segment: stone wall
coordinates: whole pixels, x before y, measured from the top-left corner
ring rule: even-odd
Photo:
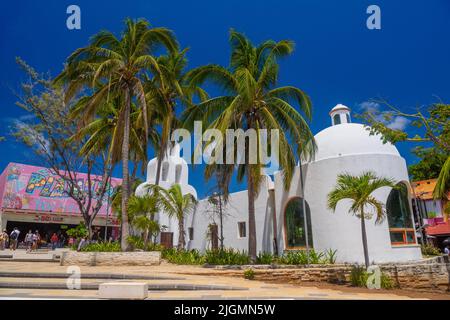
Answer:
[[[153,252],[84,252],[68,251],[61,254],[60,264],[62,265],[109,266],[144,266],[159,265],[161,260],[161,253],[157,251]]]
[[[312,267],[304,266],[219,266],[214,269],[221,270],[221,274],[225,275],[242,277],[245,269],[251,268],[255,271],[255,280],[270,281],[281,283],[294,283],[298,284],[310,282],[324,282],[340,284],[350,284],[350,277],[352,266],[348,265],[320,265]],[[397,288],[412,290],[418,290],[434,292],[450,292],[450,263],[437,260],[432,262],[426,261],[414,264],[412,263],[404,265],[392,264],[388,264],[380,265],[382,272],[390,276]]]

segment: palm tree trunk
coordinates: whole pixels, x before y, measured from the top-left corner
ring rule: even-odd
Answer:
[[[363,209],[362,208],[360,213],[361,215],[361,225],[362,239],[364,252],[365,264],[366,268],[368,268],[370,263],[369,261],[368,246],[367,241],[367,237],[365,225],[365,221]]]
[[[123,251],[127,251],[129,247],[127,241],[129,234],[129,224],[128,220],[127,207],[129,195],[129,169],[128,165],[129,159],[129,146],[130,124],[130,115],[131,103],[130,90],[127,88],[125,92],[125,103],[124,126],[124,133],[122,149],[123,180],[122,181],[122,205],[121,222],[122,220],[121,229],[121,248]]]
[[[219,194],[219,206],[220,224],[220,246],[222,251],[224,248],[224,243],[223,226],[223,216],[222,201],[222,197],[220,193]]]
[[[248,252],[250,259],[251,263],[255,263],[257,256],[256,233],[255,210],[255,195],[253,179],[251,171],[251,165],[248,165],[249,169],[247,173],[248,193],[248,221],[249,225],[248,246]]]
[[[184,223],[184,219],[183,217],[179,219],[179,231],[178,246],[178,250],[183,250],[185,247],[185,240]]]
[[[157,168],[155,182],[156,185],[159,185],[160,182],[161,170],[163,156],[162,151],[161,149],[159,153],[157,156]]]
[[[148,246],[149,234],[149,232],[147,228],[144,232],[144,250],[146,250]]]

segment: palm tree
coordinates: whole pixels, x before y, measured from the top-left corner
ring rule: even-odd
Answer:
[[[172,32],[165,28],[150,28],[148,21],[141,19],[136,21],[125,19],[126,28],[118,39],[112,32],[103,31],[93,36],[88,46],[77,50],[68,58],[65,70],[56,78],[56,82],[69,83],[65,93],[68,100],[87,87],[94,91],[83,111],[83,117],[88,123],[98,108],[113,95],[118,95],[123,103],[119,112],[118,126],[122,127],[123,137],[121,147],[121,151],[123,178],[122,186],[123,190],[122,203],[122,231],[121,244],[122,250],[127,250],[128,246],[126,240],[129,233],[129,228],[126,209],[129,195],[129,162],[130,118],[133,100],[143,111],[142,124],[147,134],[148,130],[147,108],[143,83],[144,76],[149,77],[149,73],[159,74],[160,70],[157,62],[152,54],[157,47],[164,47],[170,52],[178,52],[178,44]],[[145,133],[145,147],[147,142]]]
[[[197,86],[191,86],[186,83],[186,75],[185,70],[187,63],[185,56],[187,49],[178,52],[173,52],[169,54],[158,57],[157,61],[160,72],[152,78],[145,82],[144,88],[146,92],[146,102],[152,112],[152,114],[159,123],[161,128],[160,140],[157,149],[157,168],[155,184],[159,185],[161,173],[162,162],[168,150],[171,134],[174,129],[181,125],[176,115],[176,105],[190,106],[193,98],[197,97],[200,101],[204,101],[208,97],[205,91]]]
[[[187,194],[183,195],[180,184],[173,184],[169,189],[165,189],[157,185],[148,185],[147,187],[151,193],[157,196],[160,207],[170,218],[175,217],[178,221],[179,236],[178,239],[178,250],[183,250],[185,247],[185,233],[184,220],[186,216],[194,211],[197,203],[197,201],[192,194]]]
[[[347,199],[351,200],[352,203],[349,212],[355,215],[360,219],[361,225],[362,240],[363,246],[366,269],[369,265],[369,260],[367,238],[365,224],[365,220],[371,218],[372,214],[365,211],[366,207],[371,207],[375,210],[376,218],[376,223],[381,223],[385,217],[384,205],[371,194],[376,190],[382,187],[395,187],[392,179],[377,177],[375,173],[370,171],[362,173],[360,176],[354,176],[346,173],[338,175],[337,184],[334,188],[328,195],[328,208],[335,212],[337,204],[342,200]]]
[[[154,220],[154,216],[158,211],[158,201],[157,197],[150,195],[145,195],[144,197],[130,196],[128,204],[128,213],[131,218],[130,223],[134,226],[139,230],[143,231],[144,235],[143,239],[144,241],[144,248],[147,248],[149,239],[151,237],[160,229],[159,224]]]
[[[230,35],[231,53],[230,68],[225,68],[218,65],[208,65],[192,70],[188,76],[190,84],[194,86],[199,86],[208,81],[219,84],[225,91],[225,95],[210,99],[188,109],[183,117],[186,128],[191,126],[195,120],[202,120],[207,127],[220,130],[224,136],[226,129],[255,129],[258,137],[261,129],[277,129],[279,134],[279,150],[271,150],[279,154],[279,166],[283,171],[284,182],[285,188],[289,188],[295,166],[297,157],[303,156],[309,158],[315,148],[314,138],[304,118],[293,105],[297,105],[307,118],[311,119],[311,103],[309,97],[301,90],[293,86],[276,87],[279,71],[278,58],[290,55],[293,51],[294,45],[292,41],[284,40],[277,42],[270,40],[264,42],[256,47],[242,34],[232,30]],[[247,176],[248,200],[248,221],[249,227],[248,252],[251,260],[255,263],[257,254],[256,239],[255,208],[255,199],[258,193],[261,181],[263,164],[259,158],[261,147],[258,142],[256,152],[258,159],[257,164],[250,164],[249,159],[249,146],[246,142],[245,155],[245,163],[238,165],[238,180],[242,181]],[[226,165],[227,174],[223,176],[231,177],[235,165]],[[206,176],[213,175],[209,172],[220,168],[217,166],[208,166]]]

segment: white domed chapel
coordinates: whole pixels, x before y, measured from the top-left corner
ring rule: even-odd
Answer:
[[[272,178],[267,176],[255,202],[257,238],[257,252],[281,253],[291,250],[303,250],[307,246],[317,251],[336,250],[337,262],[354,263],[364,263],[364,258],[361,234],[360,220],[349,212],[349,203],[341,200],[334,213],[327,208],[327,196],[336,184],[337,176],[342,173],[358,175],[365,171],[373,171],[380,177],[393,178],[398,185],[398,189],[382,188],[375,191],[373,196],[386,205],[386,218],[379,224],[375,224],[375,217],[366,221],[368,248],[371,261],[377,263],[410,261],[421,259],[421,250],[417,243],[411,206],[411,193],[406,163],[394,145],[388,143],[384,144],[378,135],[373,135],[361,124],[351,123],[351,110],[343,104],[339,104],[330,111],[331,125],[315,135],[316,144],[318,148],[313,161],[301,164],[303,183],[300,182],[300,166],[296,168],[289,191],[284,189],[281,172],[276,172]],[[223,221],[225,246],[246,251],[248,243],[248,231],[247,190],[230,194]],[[211,217],[210,203],[206,200],[200,200],[194,214],[187,217],[185,222],[187,234],[187,249],[198,249],[203,251],[212,247],[210,225],[218,223],[217,218]],[[196,190],[188,184],[188,167],[185,161],[180,157],[178,148],[174,148],[163,161],[160,185],[167,187],[174,183],[179,183],[184,193],[190,193],[197,197]],[[157,216],[161,223],[168,226],[167,232],[173,234],[173,244],[177,241],[177,223],[161,213]],[[156,158],[148,162],[146,183],[154,183],[156,175]],[[142,195],[146,192],[142,184],[136,191],[136,195]]]

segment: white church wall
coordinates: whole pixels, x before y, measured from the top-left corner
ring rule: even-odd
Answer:
[[[337,256],[338,262],[363,263],[364,259],[361,236],[360,220],[348,212],[349,204],[345,201],[339,202],[335,214],[327,208],[327,195],[336,184],[337,175],[344,172],[356,175],[369,170],[373,171],[380,176],[393,178],[397,182],[408,181],[405,159],[391,155],[375,155],[358,155],[333,158],[311,163],[303,170],[306,177],[305,189],[306,198],[311,210],[312,231],[315,250],[322,251],[329,249],[337,250]],[[391,246],[388,222],[386,218],[381,224],[375,225],[375,216],[370,220],[366,221],[366,226],[370,259],[377,263],[416,260],[421,258],[420,248],[416,245],[400,246]],[[297,170],[290,190],[277,196],[277,208],[280,225],[283,226],[284,220],[284,206],[290,197],[301,194],[298,181],[298,170]],[[375,191],[374,196],[385,204],[391,188],[383,188]],[[284,237],[284,227],[280,233],[280,249],[285,250]],[[275,181],[276,189],[281,191],[282,182],[278,175]]]

